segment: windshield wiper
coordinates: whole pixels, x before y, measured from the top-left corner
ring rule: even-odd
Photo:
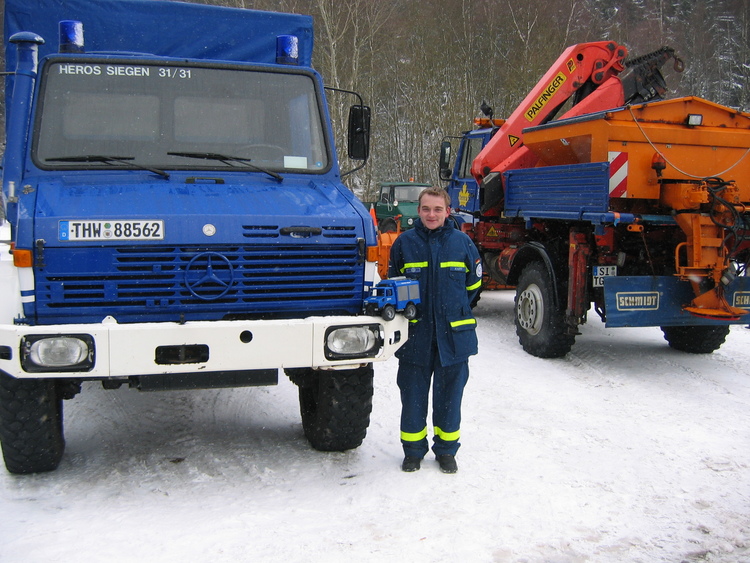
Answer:
[[[188,152],[167,152],[168,155],[190,158],[206,159],[211,160],[216,160],[230,165],[233,163],[239,163],[260,172],[267,174],[280,182],[284,180],[283,176],[273,171],[256,165],[251,163],[251,159],[214,153]]]
[[[84,155],[77,156],[50,158],[45,159],[46,162],[69,162],[92,163],[98,163],[111,164],[116,163],[123,164],[135,169],[148,171],[163,177],[169,180],[170,176],[166,171],[155,168],[142,165],[132,162],[134,157],[113,156],[99,155]]]

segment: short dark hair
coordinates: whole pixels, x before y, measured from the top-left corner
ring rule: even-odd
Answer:
[[[434,196],[443,198],[446,204],[446,208],[450,208],[451,200],[449,195],[443,188],[433,187],[428,187],[421,191],[418,199],[418,203],[421,207],[421,202],[424,195]]]

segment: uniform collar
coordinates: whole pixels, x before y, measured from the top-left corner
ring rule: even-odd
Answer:
[[[447,218],[443,226],[437,229],[431,230],[427,229],[423,224],[420,218],[417,218],[415,222],[415,229],[420,235],[424,237],[439,236],[449,231],[454,229],[453,221],[449,218]]]

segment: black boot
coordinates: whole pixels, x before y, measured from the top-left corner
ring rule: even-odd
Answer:
[[[440,470],[444,473],[452,474],[458,472],[458,467],[454,456],[449,454],[445,454],[436,457],[440,467]]]
[[[403,461],[401,467],[402,471],[407,472],[412,472],[416,471],[420,469],[421,462],[421,458],[416,457],[412,456],[406,456]]]

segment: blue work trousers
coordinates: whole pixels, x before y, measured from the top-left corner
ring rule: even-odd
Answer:
[[[468,379],[468,360],[447,366],[441,366],[437,346],[433,345],[429,352],[431,360],[428,365],[421,366],[400,361],[397,378],[397,382],[400,389],[402,405],[401,422],[401,440],[405,455],[423,458],[428,451],[427,428],[428,400],[431,382],[433,390],[432,403],[434,433],[432,450],[436,456],[447,454],[455,455],[460,445],[458,441],[461,417],[461,405],[464,387]]]

